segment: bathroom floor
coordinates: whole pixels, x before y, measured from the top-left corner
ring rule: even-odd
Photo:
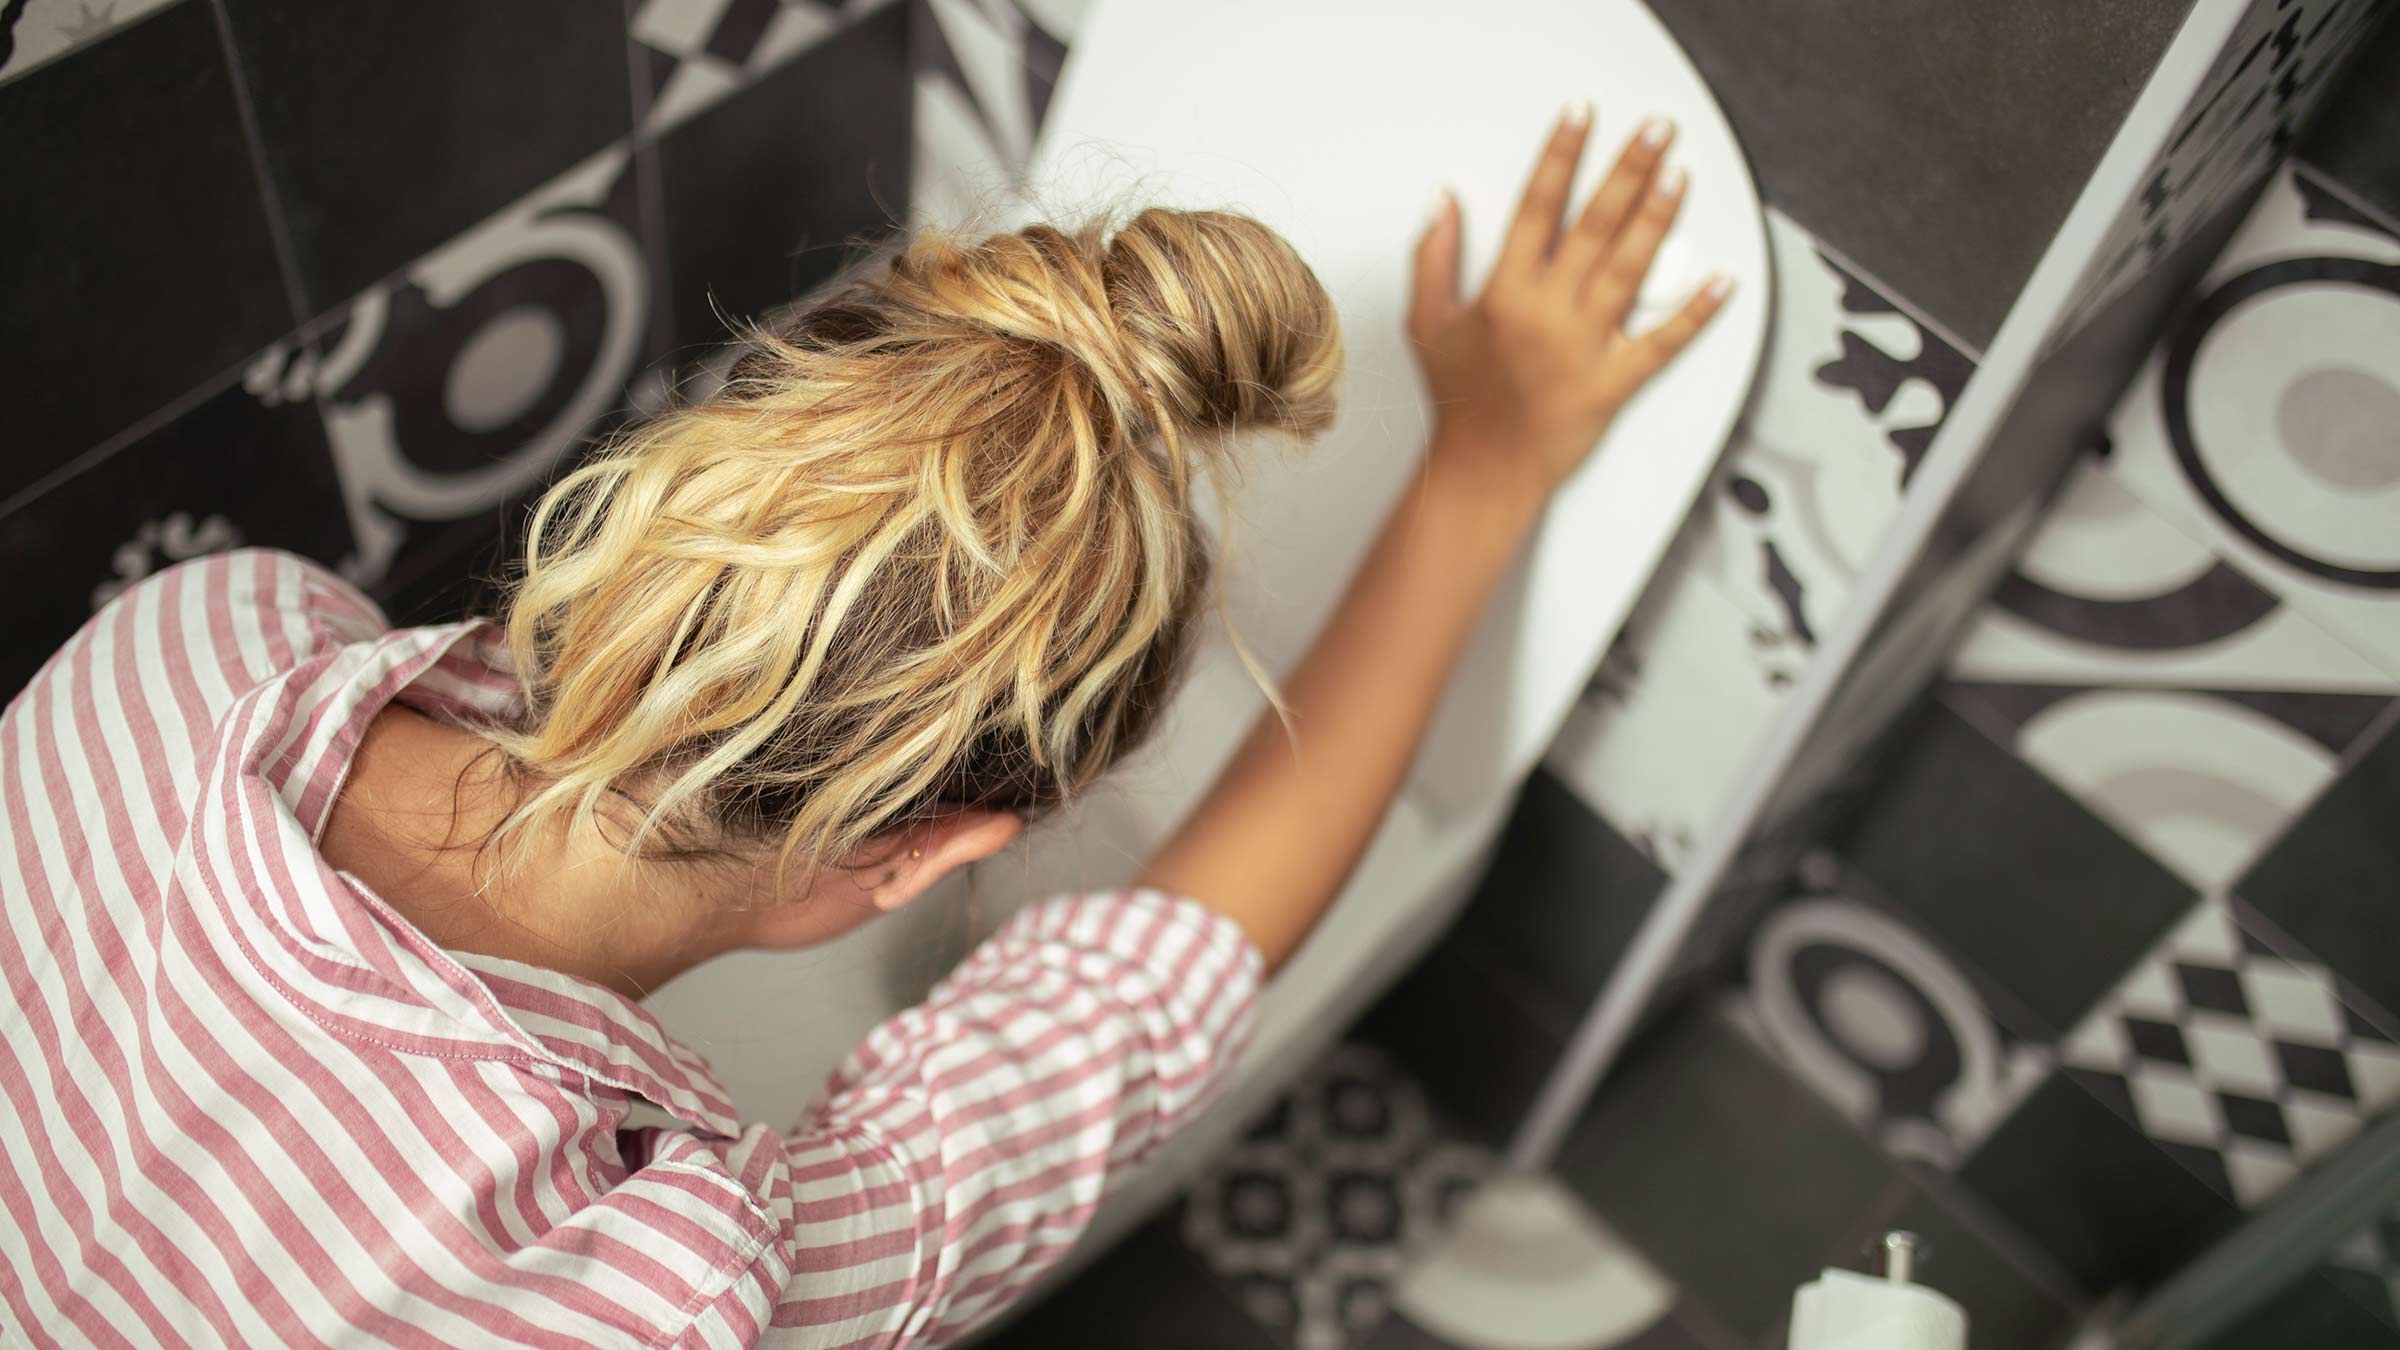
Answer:
[[[985,1344],[998,1347],[1101,1345],[1206,1346],[1232,1350],[1343,1350],[1364,1343],[1386,1319],[1390,1289],[1406,1258],[1442,1232],[1465,1195],[1495,1167],[1495,1154],[1431,1104],[1417,1081],[1389,1052],[1355,1041],[1340,1045],[1278,1101],[1216,1165],[1172,1205],[1031,1313]]]
[[[1443,1350],[1451,1344],[1413,1325],[1391,1309],[1392,1289],[1409,1262],[1436,1246],[1458,1216],[1461,1204],[1497,1167],[1497,1155],[1476,1127],[1432,1102],[1423,1084],[1388,1050],[1357,1038],[1339,1045],[1265,1114],[1216,1166],[1159,1215],[1034,1309],[983,1344],[998,1349],[1136,1345],[1224,1350]],[[1651,1267],[1640,1267],[1631,1301],[1660,1308],[1612,1343],[1626,1350],[1728,1350],[1747,1343]]]

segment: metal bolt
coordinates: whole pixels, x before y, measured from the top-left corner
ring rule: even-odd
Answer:
[[[1894,1283],[1910,1283],[1917,1267],[1930,1259],[1930,1247],[1920,1235],[1904,1230],[1891,1230],[1882,1237],[1879,1244],[1885,1278]]]

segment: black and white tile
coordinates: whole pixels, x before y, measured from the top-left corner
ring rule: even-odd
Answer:
[[[655,138],[742,89],[765,73],[833,34],[847,24],[890,0],[642,0],[633,7],[628,30],[642,57],[639,67],[648,85],[637,133],[644,139]]]
[[[2400,1044],[2354,1009],[2331,973],[2314,961],[2283,954],[2244,928],[2238,903],[2214,896],[2202,901],[2059,1046],[2064,1070],[2247,1209],[2261,1207],[2306,1169],[2332,1154],[2400,1097]]]
[[[1972,372],[1972,361],[1958,346],[1858,272],[1834,260],[1804,229],[1770,209],[1768,217],[1776,290],[1774,323],[1746,416],[1713,482],[1702,567],[1766,635],[1784,671],[1794,671],[1831,625],[1895,513],[1913,470]]]
[[[1767,213],[1776,289],[1773,325],[1749,406],[1695,518],[1677,541],[1549,753],[1546,762],[1605,818],[1672,871],[1698,839],[1871,556],[1895,513],[1914,467],[1974,368],[1957,344],[1836,258],[1801,227],[1771,208]]]
[[[2144,503],[2329,631],[2400,677],[2400,432],[2400,237],[2345,202],[2306,190],[2307,180],[2288,170],[2279,174],[2210,272],[2195,306],[2148,362],[2112,418],[2112,473]]]
[[[2051,1070],[2049,1048],[2021,1037],[1994,1014],[1979,983],[1928,939],[1889,911],[1843,894],[1837,873],[1824,877],[1837,888],[1799,895],[1770,912],[1750,937],[1745,995],[1731,1007],[1736,1025],[1893,1155],[1947,1170],[1957,1167]]]
[[[602,151],[351,300],[310,335],[271,350],[252,367],[245,382],[262,401],[313,402],[321,409],[354,545],[336,564],[351,581],[371,588],[391,576],[412,539],[462,520],[488,534],[490,516],[543,481],[589,432],[623,404],[625,387],[646,352],[653,281],[638,235],[630,150],[621,144]]]
[[[1384,1320],[1392,1286],[1410,1255],[1438,1235],[1463,1198],[1495,1165],[1493,1154],[1442,1129],[1414,1080],[1387,1054],[1366,1045],[1348,1044],[1332,1052],[1188,1192],[1183,1213],[1182,1236],[1255,1317],[1295,1350],[1340,1350]]]
[[[2271,168],[2290,147],[2294,133],[2334,85],[2330,76],[2377,14],[2376,0],[2253,0],[2161,154],[2146,170],[2143,191],[2109,228],[2075,310],[2059,326],[2054,341],[2072,333],[2190,233]]]
[[[0,84],[27,74],[43,65],[102,39],[176,0],[20,0],[0,6]]]
[[[2346,754],[2389,708],[2400,683],[2358,650],[2218,556],[2134,496],[2104,461],[2078,467],[2017,566],[1975,623],[1953,661],[1947,697],[2049,778],[2198,889],[2224,888],[2333,779]]]
[[[1088,8],[1088,0],[919,0],[924,5],[912,36],[917,123],[911,223],[1005,228],[1028,207],[1023,199],[1033,148],[1065,64],[1069,45]]]

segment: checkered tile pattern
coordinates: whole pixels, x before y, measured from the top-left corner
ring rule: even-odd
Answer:
[[[2244,930],[2226,898],[2204,899],[2083,1022],[2061,1047],[2061,1066],[2246,1208],[2258,1207],[2400,1097],[2400,1047],[2346,1004],[2325,967],[2286,959]]]
[[[642,0],[631,22],[632,37],[649,53],[650,103],[642,124],[643,134],[655,136],[699,113],[784,60],[825,37],[874,4],[844,4],[837,0]]]

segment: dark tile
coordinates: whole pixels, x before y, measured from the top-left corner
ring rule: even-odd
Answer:
[[[0,665],[0,686],[12,697],[50,654],[123,586],[188,556],[240,545],[277,545],[335,566],[353,544],[320,417],[311,402],[267,404],[236,381],[175,420],[0,521],[0,553],[16,576],[39,575],[41,584],[10,587],[0,628],[13,635]]]
[[[314,378],[360,519],[373,590],[380,594],[421,587],[434,574],[486,554],[522,523],[522,507],[631,409],[626,385],[658,354],[651,324],[654,280],[638,235],[633,172],[628,154],[617,148],[598,155],[364,292],[328,318],[318,340],[327,353]]]
[[[1707,1314],[1745,1340],[1755,1340],[1787,1312],[1794,1288],[1809,1279],[1899,1174],[1894,1166],[1803,1086],[1776,1067],[1710,1009],[1686,1005],[1637,1041],[1573,1131],[1555,1167],[1560,1177],[1687,1293]]]
[[[2400,809],[2400,731],[2388,725],[2379,739],[2321,795],[2236,887],[2242,899],[2389,1013],[2400,1012],[2400,839],[2391,826]]]
[[[1400,1058],[1441,1110],[1478,1142],[1495,1149],[1504,1145],[1554,1067],[1570,1028],[1549,1018],[1529,997],[1521,979],[1509,977],[1475,937],[1452,932],[1379,998],[1355,1026],[1353,1035]]]
[[[1652,7],[1690,56],[1738,133],[1765,197],[1973,345],[1986,346],[2187,11],[2188,0],[2134,0],[2102,6],[1961,5],[1940,0],[1875,0],[1844,6],[1838,23],[1810,5],[1759,5],[1743,0],[1656,0]]]
[[[516,0],[508,5],[446,0],[387,6],[328,5],[309,0],[225,0],[311,313],[338,303],[630,131],[632,113],[622,7],[580,0]]]
[[[1884,1227],[1909,1230],[1927,1240],[1930,1260],[1916,1278],[1960,1304],[1969,1318],[1968,1350],[2008,1350],[2061,1345],[2082,1310],[2069,1291],[2059,1288],[2055,1273],[2046,1279],[2028,1272],[2009,1248],[2022,1249],[2023,1238],[1995,1244],[1990,1217],[1963,1213],[1957,1203],[1972,1203],[1971,1197],[1946,1197],[1911,1184],[1906,1202],[1886,1222]],[[1843,1252],[1830,1263],[1853,1264]]]
[[[0,266],[0,347],[9,361],[9,448],[0,467],[0,501],[213,379],[293,325],[215,28],[206,4],[183,4],[154,15],[92,46],[0,87],[0,238],[6,241],[6,266]]]
[[[1496,850],[1494,860],[1459,921],[1460,931],[1476,935],[1512,972],[1519,973],[1568,1020],[1578,1018],[1598,992],[1666,881],[1664,873],[1549,772],[1537,769],[1527,781]]]
[[[2391,1295],[2355,1272],[2317,1270],[2304,1276],[2201,1344],[2199,1350],[2348,1350],[2390,1350],[2400,1343],[2400,1332],[2387,1322]],[[2372,1301],[2381,1298],[2384,1314],[2373,1311]]]
[[[2298,147],[2296,155],[2381,213],[2385,222],[2400,221],[2400,157],[2393,148],[2400,145],[2400,101],[2392,95],[2400,86],[2400,23],[2386,14],[2378,30],[2370,34]]]
[[[2069,1077],[2062,1073],[2045,1083],[1998,1129],[1958,1174],[1962,1183],[2091,1294],[2102,1294],[2125,1284],[2144,1285],[2172,1271],[2236,1224],[2240,1216],[2233,1203]]]
[[[1157,1346],[1157,1350],[1282,1350],[1238,1305],[1232,1295],[1178,1239],[1178,1211],[1172,1210],[1136,1231],[1022,1316],[979,1344],[989,1350],[1071,1350],[1075,1347]]]
[[[655,147],[665,200],[668,278],[665,302],[674,319],[675,342],[686,345],[719,342],[727,333],[718,311],[734,319],[754,315],[796,297],[835,272],[853,238],[881,235],[906,221],[913,89],[906,67],[906,4],[891,4],[669,132]]]
[[[1862,805],[1842,851],[1896,907],[2041,1019],[2051,1034],[2062,1034],[2190,907],[2190,888],[2031,767],[1937,701],[1901,736],[1880,784]]]

